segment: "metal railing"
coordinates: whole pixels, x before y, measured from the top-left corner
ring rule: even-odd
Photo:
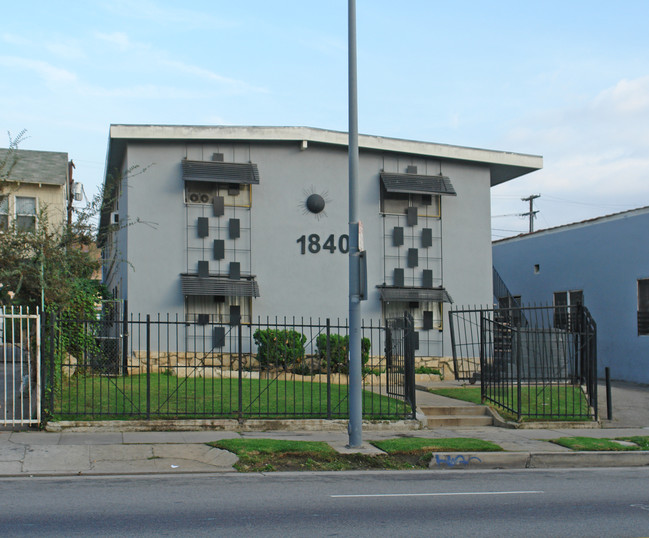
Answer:
[[[46,404],[50,418],[64,420],[113,419],[229,418],[241,420],[253,418],[319,418],[332,419],[348,417],[348,327],[346,322],[314,319],[258,319],[251,323],[225,324],[197,315],[188,320],[167,316],[132,316],[128,319],[97,319],[75,320],[51,315],[45,322],[49,351],[44,355],[48,400]],[[414,401],[387,394],[385,352],[387,327],[378,322],[362,325],[363,413],[365,419],[399,419],[415,417]]]
[[[597,374],[596,325],[585,306],[554,307],[488,308],[450,311],[450,316],[453,334],[453,355],[458,379],[480,380],[482,400],[493,404],[519,421],[523,418],[565,420],[597,419]]]

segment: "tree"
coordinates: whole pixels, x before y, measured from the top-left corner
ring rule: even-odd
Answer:
[[[0,305],[9,306],[44,307],[48,309],[74,311],[84,315],[92,313],[95,303],[106,295],[102,286],[90,277],[101,265],[101,261],[91,255],[89,247],[95,242],[97,216],[100,198],[96,196],[85,208],[75,211],[71,222],[65,222],[60,226],[53,226],[48,218],[47,207],[41,207],[37,219],[37,225],[32,229],[20,229],[14,220],[0,236]],[[0,202],[10,188],[12,171],[18,160],[17,149],[25,134],[24,130],[15,138],[10,137],[9,149],[0,160]]]

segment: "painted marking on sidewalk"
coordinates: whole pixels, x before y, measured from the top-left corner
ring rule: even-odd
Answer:
[[[512,495],[535,494],[543,494],[544,491],[490,491],[486,492],[450,492],[428,493],[396,493],[374,494],[348,494],[330,495],[331,498],[351,498],[374,497],[406,497],[429,496],[466,496],[489,495]]]

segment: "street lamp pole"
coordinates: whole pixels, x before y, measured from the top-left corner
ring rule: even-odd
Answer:
[[[356,11],[355,0],[348,0],[348,36],[349,124],[348,142],[349,160],[349,320],[349,422],[348,427],[349,447],[356,448],[362,446],[362,383],[361,360],[361,336],[360,331],[361,309],[360,261],[359,244],[358,191],[359,152],[358,145],[357,75],[356,44]]]

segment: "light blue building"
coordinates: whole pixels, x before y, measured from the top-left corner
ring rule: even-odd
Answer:
[[[493,264],[512,294],[525,305],[539,304],[573,305],[583,302],[597,323],[598,337],[598,375],[603,376],[605,366],[610,368],[612,379],[649,383],[649,249],[646,241],[649,228],[649,206],[637,209],[501,240],[493,242]]]

